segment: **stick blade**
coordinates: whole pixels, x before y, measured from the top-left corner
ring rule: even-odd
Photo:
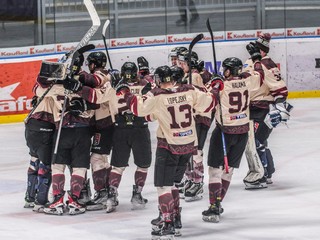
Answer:
[[[198,34],[192,41],[189,46],[189,51],[191,51],[195,44],[199,42],[199,41],[203,39],[204,35],[201,33],[202,34]]]
[[[93,44],[89,44],[87,45],[86,45],[76,51],[80,52],[79,53],[79,54],[83,54],[85,52],[95,49],[95,45]]]
[[[102,32],[102,36],[105,38],[106,31],[110,23],[110,21],[111,20],[107,19],[103,27]]]

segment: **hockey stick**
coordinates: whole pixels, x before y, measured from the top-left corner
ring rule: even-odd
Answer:
[[[32,108],[24,120],[25,123],[27,123],[31,116],[40,104],[51,89],[55,84],[56,84],[57,80],[54,80],[49,86],[39,99],[37,100],[37,104]],[[83,54],[83,53],[93,49],[96,47],[92,44],[90,44],[85,46],[84,46],[78,50],[79,54],[79,55]],[[73,65],[74,64],[70,64],[71,68]]]
[[[224,162],[226,173],[229,173],[229,169],[227,153],[226,148],[225,136],[222,129],[223,127],[222,107],[221,104],[220,97],[219,96],[218,100],[220,112],[221,130],[221,134],[223,149],[224,158]],[[214,64],[215,74],[217,74],[217,65],[216,58],[214,40],[214,36],[210,24],[209,17],[206,22],[206,25],[211,37],[212,47],[213,52],[213,56]]]
[[[105,48],[107,56],[109,63],[111,69],[113,69],[110,57],[108,50],[107,44],[106,42],[106,38],[105,36],[106,30],[108,27],[110,23],[110,21],[111,20],[107,19],[103,27],[102,31],[102,35]]]
[[[78,50],[83,47],[88,43],[99,27],[101,22],[99,17],[93,4],[91,0],[84,0],[84,3],[89,13],[90,17],[92,21],[92,25],[91,27],[80,41],[75,49],[68,57],[72,56],[71,60],[71,64],[69,66],[67,73],[69,77],[72,77],[73,75],[72,67],[75,60],[80,54]],[[69,93],[70,92],[66,90],[65,92],[64,103],[63,103],[61,115],[58,130],[56,139],[55,146],[52,158],[52,164],[54,164],[56,160],[57,156],[58,147],[60,138],[61,132],[66,106],[67,101]]]
[[[198,34],[191,42],[189,46],[188,53],[188,58],[189,74],[189,84],[192,84],[192,80],[191,63],[191,56],[192,50],[196,43],[197,43],[205,36],[202,33],[200,34]]]

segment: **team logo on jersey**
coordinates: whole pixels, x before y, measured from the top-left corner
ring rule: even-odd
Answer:
[[[242,114],[234,116],[230,116],[230,120],[235,120],[242,119],[247,117],[247,114],[243,113],[245,114]]]
[[[187,130],[189,131],[181,132],[173,133],[173,136],[176,137],[182,137],[189,136],[193,134],[193,131],[191,130]]]

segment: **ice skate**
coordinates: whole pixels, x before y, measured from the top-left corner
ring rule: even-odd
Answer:
[[[31,198],[28,197],[26,193],[24,208],[33,208],[35,204],[34,201],[35,203],[35,199]]]
[[[64,203],[63,201],[64,197],[64,193],[56,195],[55,195],[52,203],[49,203],[45,204],[44,209],[43,208],[44,213],[54,215],[62,215],[64,212]]]
[[[108,192],[107,189],[101,189],[95,193],[94,197],[91,201],[87,202],[86,207],[86,208],[88,211],[92,211],[101,210],[106,208],[108,196]]]
[[[79,203],[87,205],[86,204],[91,201],[91,195],[92,197],[90,184],[90,180],[89,178],[85,181],[82,191],[81,189],[80,195],[78,201]]]
[[[267,181],[265,177],[264,177],[260,179],[252,182],[249,182],[244,180],[244,183],[246,187],[244,188],[247,190],[251,190],[267,188],[268,187],[267,185]]]
[[[202,217],[203,221],[208,222],[218,223],[220,220],[220,215],[222,214],[223,210],[223,208],[221,206],[220,201],[216,200],[218,201],[214,204],[211,204],[208,209],[202,212]]]
[[[190,187],[190,180],[189,180],[184,176],[180,183],[175,183],[175,187],[178,188],[179,192],[179,197],[180,199],[184,199],[185,198],[184,194],[185,196],[185,189]]]
[[[192,183],[189,189],[186,190],[185,195],[185,201],[188,202],[199,200],[201,200],[203,197],[203,182],[197,183],[192,182]]]
[[[175,230],[175,236],[177,237],[182,235],[180,230],[181,230],[182,227],[181,216],[182,207],[178,207],[180,208],[174,210],[173,219],[173,223]]]
[[[153,229],[151,233],[152,237],[151,239],[154,240],[174,240],[175,238],[175,230],[172,222],[171,221],[167,222],[161,221],[158,226],[157,229]]]
[[[142,197],[141,192],[136,185],[133,185],[133,192],[131,200],[132,206],[132,210],[142,209],[146,207],[145,206],[148,201],[148,200]]]
[[[38,203],[40,202],[35,201],[34,206],[32,210],[33,210],[33,212],[41,213],[45,213],[44,212],[45,205]]]
[[[109,189],[107,202],[106,205],[106,213],[110,213],[116,210],[116,207],[119,203],[117,197],[118,196],[117,189],[114,187],[110,187]]]
[[[79,202],[77,197],[73,195],[72,194],[69,190],[68,193],[68,203],[69,215],[76,215],[84,213],[86,209],[84,204],[79,203]]]

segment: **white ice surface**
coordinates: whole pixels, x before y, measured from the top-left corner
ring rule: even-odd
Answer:
[[[204,199],[196,202],[187,203],[181,200],[182,208],[183,236],[176,239],[213,240],[278,240],[282,239],[295,240],[320,240],[320,99],[292,99],[288,101],[295,107],[288,128],[283,125],[276,128],[270,136],[269,145],[274,157],[276,168],[276,172],[273,178],[274,184],[265,189],[256,191],[245,191],[242,181],[247,171],[247,164],[244,157],[239,169],[235,171],[231,185],[223,204],[225,210],[219,224],[203,222],[200,213],[208,207],[207,170],[205,160],[205,192]],[[122,239],[135,240],[150,239],[151,226],[149,221],[158,216],[156,190],[153,185],[153,164],[150,169],[143,195],[149,200],[146,209],[132,212],[130,203],[135,165],[131,162],[131,166],[125,170],[119,189],[119,205],[116,212],[107,214],[103,211],[89,212],[75,216],[54,216],[34,213],[29,209],[24,209],[24,195],[26,187],[26,175],[29,159],[24,137],[24,124],[0,124],[0,149],[1,153],[0,168],[0,240],[49,240],[54,239],[113,240]],[[155,135],[156,123],[151,123],[150,127],[152,135],[152,144],[153,154],[156,144]],[[207,139],[204,156],[206,159],[208,146]]]

